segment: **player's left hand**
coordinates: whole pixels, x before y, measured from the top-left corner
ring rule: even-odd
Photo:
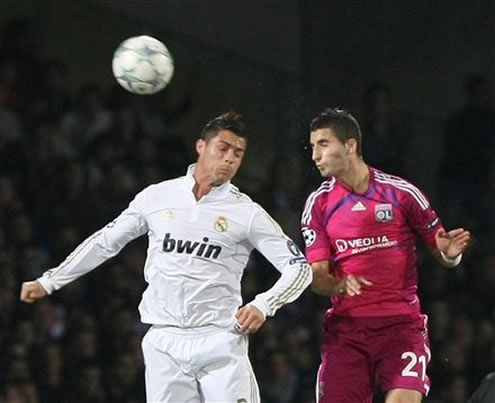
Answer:
[[[470,232],[462,228],[458,228],[447,232],[442,229],[438,230],[435,236],[436,244],[438,249],[445,254],[448,258],[456,258],[460,254],[464,252],[468,246],[470,242],[471,237]]]
[[[260,329],[266,319],[263,313],[259,309],[252,305],[247,305],[242,307],[237,311],[236,316],[239,326],[239,331],[243,333],[254,333]]]
[[[20,296],[20,301],[27,303],[32,303],[48,295],[47,291],[44,288],[38,280],[23,282],[21,289]]]

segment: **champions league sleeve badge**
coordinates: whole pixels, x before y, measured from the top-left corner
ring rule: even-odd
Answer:
[[[303,228],[302,231],[302,236],[306,246],[307,247],[311,246],[315,241],[316,239],[316,234],[314,230],[309,228]]]
[[[391,220],[392,220],[393,216],[392,204],[379,204],[375,205],[375,217],[376,221],[381,222],[387,222]]]

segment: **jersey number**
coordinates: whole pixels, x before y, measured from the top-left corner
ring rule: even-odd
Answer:
[[[401,357],[404,360],[410,360],[402,371],[401,375],[409,377],[418,377],[418,372],[413,369],[419,361],[422,368],[421,374],[421,378],[424,382],[426,375],[426,358],[424,355],[418,356],[413,352],[408,351],[403,353]]]

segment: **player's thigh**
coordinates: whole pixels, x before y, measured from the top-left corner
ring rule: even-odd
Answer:
[[[253,370],[248,357],[248,341],[246,336],[232,332],[228,332],[215,339],[218,344],[214,350],[212,355],[212,359],[203,366],[198,377],[201,394],[205,403],[227,402],[238,403],[260,403],[259,390]]]
[[[197,383],[194,377],[185,373],[179,364],[170,353],[178,346],[171,345],[164,349],[163,346],[158,346],[156,338],[150,335],[150,330],[144,337],[142,343],[142,348],[145,365],[145,381],[147,402],[186,403],[200,403],[200,396]],[[164,342],[163,338],[159,341]]]
[[[421,395],[427,395],[430,388],[430,381],[427,375],[427,367],[431,357],[427,329],[420,321],[402,325],[397,327],[382,339],[384,348],[382,353],[377,358],[377,372],[380,382],[381,389],[390,396],[398,396],[397,399],[407,393],[400,390],[411,391],[410,395],[412,400],[404,400],[406,402],[417,402],[417,394],[412,392],[417,391]],[[402,402],[402,400],[390,400],[390,402]],[[398,391],[388,394],[388,392],[395,389]]]
[[[392,389],[387,392],[385,398],[385,403],[421,403],[423,396],[419,391],[407,389]]]
[[[374,384],[374,365],[367,352],[365,347],[359,337],[355,338],[358,333],[339,332],[337,328],[336,331],[330,331],[325,333],[325,339],[322,348],[322,361],[318,372],[316,390],[317,403],[371,403],[373,394]]]

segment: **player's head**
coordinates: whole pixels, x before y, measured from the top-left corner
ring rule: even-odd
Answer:
[[[354,158],[361,159],[361,131],[358,123],[352,115],[343,109],[337,108],[327,108],[312,120],[310,126],[310,142],[312,150],[312,158],[323,177],[333,176],[338,176],[347,170]]]
[[[197,168],[202,174],[207,176],[214,185],[219,185],[226,182],[234,177],[240,167],[247,145],[246,130],[242,116],[235,112],[227,112],[209,121],[202,130],[199,138],[196,143],[196,150],[198,154]]]
[[[200,138],[208,142],[208,141],[217,136],[220,131],[224,130],[228,130],[236,135],[245,139],[247,138],[247,134],[245,124],[241,115],[233,111],[230,111],[223,114],[212,119],[208,122],[206,124],[201,131]]]

